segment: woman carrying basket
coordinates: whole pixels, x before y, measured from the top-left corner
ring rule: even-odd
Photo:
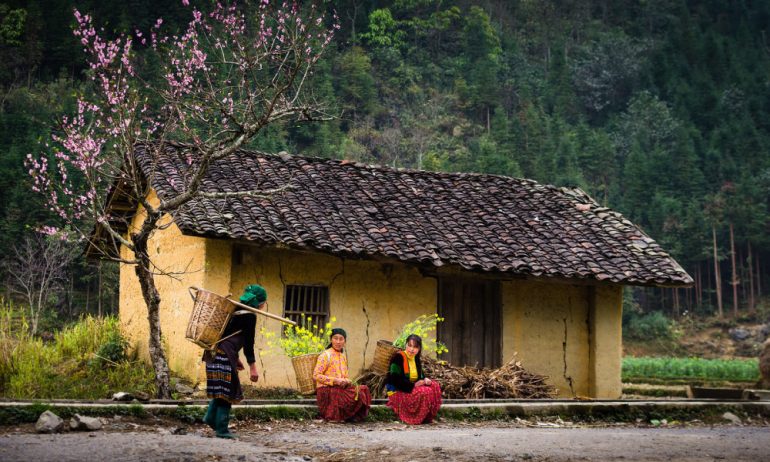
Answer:
[[[316,382],[317,404],[322,418],[329,421],[348,421],[359,422],[365,420],[371,404],[371,397],[368,387],[364,385],[354,386],[349,378],[347,358],[344,352],[346,341],[346,332],[340,328],[334,328],[331,332],[331,342],[327,349],[319,355],[313,374],[313,378]]]
[[[237,436],[229,432],[228,427],[230,416],[231,404],[240,402],[243,398],[243,394],[238,374],[244,367],[238,356],[242,348],[249,367],[250,379],[253,383],[258,381],[259,376],[256,366],[254,347],[256,320],[256,315],[248,312],[237,312],[231,318],[222,335],[223,340],[217,344],[216,353],[208,350],[203,354],[203,359],[206,363],[207,387],[207,396],[211,399],[203,421],[215,431],[218,438],[233,438]],[[263,309],[267,298],[266,290],[261,285],[250,285],[245,288],[244,294],[240,298],[240,302],[258,309]]]
[[[388,396],[388,406],[396,413],[399,419],[408,424],[415,425],[432,422],[435,418],[442,403],[441,390],[438,382],[425,377],[422,368],[421,359],[422,339],[417,335],[411,334],[406,340],[405,351],[396,352],[392,358],[386,380],[386,389]]]

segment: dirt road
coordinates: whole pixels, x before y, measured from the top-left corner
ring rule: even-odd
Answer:
[[[210,430],[198,424],[181,428],[160,424],[147,425],[123,422],[108,424],[104,431],[89,433],[66,433],[54,435],[35,435],[29,426],[0,429],[0,461],[48,460],[65,461],[99,460],[120,461],[206,461],[210,460],[269,461],[412,461],[458,460],[463,461],[701,461],[718,460],[741,461],[770,461],[770,429],[766,426],[684,426],[669,428],[651,428],[631,426],[593,427],[548,424],[510,423],[442,423],[416,428],[397,423],[372,423],[357,425],[328,424],[320,422],[287,422],[271,424],[242,424],[236,429],[241,437],[236,442],[211,438]]]

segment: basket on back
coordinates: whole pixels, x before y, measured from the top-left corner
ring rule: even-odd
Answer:
[[[205,349],[212,350],[220,340],[226,326],[236,306],[225,298],[215,293],[194,287],[190,287],[190,293],[194,300],[194,306],[188,324],[186,332],[186,338]],[[192,295],[195,289],[196,294]]]
[[[313,372],[317,362],[318,357],[321,353],[312,353],[290,358],[294,369],[300,393],[307,395],[314,393],[316,389],[314,380],[313,379]]]
[[[371,368],[373,372],[379,375],[383,375],[387,373],[389,369],[391,359],[396,352],[401,350],[397,347],[392,344],[394,343],[384,340],[379,340],[376,345],[372,367]]]

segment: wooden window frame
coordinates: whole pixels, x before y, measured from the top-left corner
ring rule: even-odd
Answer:
[[[284,303],[283,316],[298,323],[298,325],[302,325],[304,316],[310,316],[311,320],[311,327],[316,324],[319,328],[323,328],[330,319],[329,308],[329,287],[324,285],[298,284],[285,285],[284,296]]]

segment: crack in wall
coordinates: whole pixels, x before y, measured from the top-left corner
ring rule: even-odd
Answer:
[[[286,282],[285,282],[282,270],[282,260],[279,256],[278,259],[278,266],[279,270],[278,273],[280,282],[281,280],[282,288],[285,295],[286,287]]]
[[[361,373],[365,369],[366,361],[366,354],[370,340],[369,330],[370,324],[370,318],[367,311],[365,306],[365,302],[362,302],[362,310],[366,318],[365,335],[366,339],[363,351],[363,356],[362,360]]]
[[[340,258],[341,264],[341,269],[338,273],[333,276],[329,283],[329,287],[330,289],[335,282],[338,277],[344,274],[345,270],[345,260],[344,258]]]
[[[573,397],[576,396],[573,385],[573,380],[571,376],[567,375],[567,367],[568,369],[567,360],[567,339],[568,333],[567,320],[566,316],[562,319],[564,327],[564,335],[562,344],[563,348],[563,376],[569,385],[570,391]]]

